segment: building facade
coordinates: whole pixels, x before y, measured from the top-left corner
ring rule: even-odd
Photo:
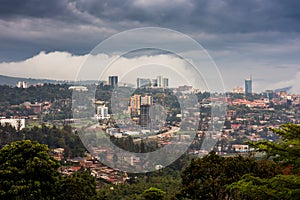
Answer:
[[[248,79],[246,79],[245,82],[245,94],[247,95],[252,94],[252,78]]]
[[[162,76],[158,76],[154,79],[142,78],[137,78],[137,88],[145,87],[160,88],[168,88],[169,84],[169,82],[168,78],[166,78]]]
[[[109,76],[109,80],[108,81],[109,83],[108,84],[112,87],[117,87],[118,85],[118,76]]]
[[[98,120],[101,119],[109,119],[110,117],[110,115],[108,113],[108,107],[107,107],[103,105],[97,107],[97,112],[96,117]]]
[[[2,118],[4,119],[0,119],[0,123],[3,127],[4,126],[8,124],[15,128],[17,130],[23,130],[21,129],[25,128],[25,119],[12,119]]]
[[[19,88],[28,88],[28,83],[25,81],[20,81],[16,83],[16,87]]]
[[[150,79],[142,78],[137,78],[137,88],[147,87],[151,87],[152,86],[151,81]]]
[[[149,130],[150,126],[150,121],[151,123],[150,114],[150,105],[141,105],[140,108],[140,126],[143,128],[148,128]]]

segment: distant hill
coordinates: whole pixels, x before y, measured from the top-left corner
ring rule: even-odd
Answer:
[[[30,85],[34,85],[40,83],[44,83],[61,84],[69,84],[71,85],[75,83],[73,82],[67,81],[63,81],[47,79],[34,79],[30,78],[12,77],[8,76],[0,75],[0,85],[3,85],[16,86],[16,83],[20,81],[25,81]],[[80,83],[84,85],[97,83],[99,81],[93,80],[88,80],[86,81],[81,81]]]

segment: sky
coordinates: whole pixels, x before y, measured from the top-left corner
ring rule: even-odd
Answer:
[[[253,88],[254,92],[291,86],[292,92],[300,94],[300,52],[300,0],[250,0],[246,1],[234,0],[161,0],[60,0],[1,0],[0,9],[0,74],[10,76],[67,80],[74,80],[83,64],[89,56],[91,51],[100,43],[114,35],[134,28],[153,27],[167,28],[187,35],[202,45],[218,68],[222,77],[225,89],[229,91],[236,86],[244,87],[244,79],[253,76]],[[120,68],[131,64],[140,62],[141,58],[134,57],[121,60],[125,63]],[[151,55],[152,61],[161,62],[161,55]],[[110,55],[103,54],[96,57],[100,59],[107,59]],[[174,65],[179,63],[178,61],[174,61]]]

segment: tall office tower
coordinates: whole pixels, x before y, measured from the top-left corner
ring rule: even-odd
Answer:
[[[157,79],[152,79],[151,82],[151,87],[158,87],[158,83]]]
[[[151,80],[149,79],[141,78],[137,78],[137,88],[146,87],[151,87]]]
[[[163,87],[163,76],[157,76],[157,87]]]
[[[252,77],[249,78],[251,79],[246,79],[245,82],[245,94],[247,95],[252,94]]]
[[[130,101],[131,115],[134,116],[140,115],[141,98],[141,95],[135,94],[134,96],[130,97]]]
[[[168,78],[163,78],[163,86],[164,88],[168,88],[169,84]]]
[[[140,108],[140,123],[141,127],[146,128],[150,128],[150,121],[151,123],[150,114],[150,105],[141,105]]]
[[[157,76],[157,87],[162,88],[167,88],[168,86],[168,78],[164,78],[163,76]]]
[[[117,87],[118,85],[118,76],[109,76],[109,85],[112,87]]]

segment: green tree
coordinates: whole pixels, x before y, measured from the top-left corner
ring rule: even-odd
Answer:
[[[209,199],[214,200],[221,199],[225,199],[230,197],[230,193],[226,189],[227,186],[239,180],[245,174],[254,174],[260,177],[271,177],[278,173],[274,163],[270,161],[258,161],[251,157],[233,156],[235,157],[222,157],[218,155],[214,152],[212,152],[205,157],[192,160],[190,164],[182,173],[182,188],[179,194],[175,195],[179,199]]]
[[[150,188],[146,190],[142,193],[142,197],[146,200],[160,200],[164,199],[165,193],[165,192],[160,189],[152,187],[150,187]]]
[[[55,199],[60,200],[70,199],[75,200],[92,200],[97,198],[96,187],[96,181],[94,177],[90,175],[88,171],[83,171],[85,172],[77,172],[72,174],[68,176],[63,176],[59,182],[58,181],[58,186],[57,195]]]
[[[300,172],[300,125],[297,125],[288,123],[283,125],[279,128],[275,129],[271,129],[274,133],[278,134],[281,138],[279,141],[275,142],[266,141],[252,142],[247,143],[257,149],[257,151],[266,153],[267,158],[270,158],[279,163],[284,167],[288,167],[292,169],[291,173],[296,174]]]
[[[283,124],[280,128],[276,129],[271,129],[281,137],[281,140],[274,142],[265,141],[253,142],[249,142],[249,144],[256,148],[258,151],[265,152],[267,157],[272,159],[280,165],[282,170],[282,174],[269,178],[264,178],[248,175],[246,175],[239,181],[230,185],[227,189],[234,193],[235,193],[235,199],[258,199],[256,200],[270,199],[275,200],[290,199],[294,200],[299,199],[300,193],[300,131],[300,126],[293,124]]]
[[[17,141],[3,147],[0,151],[0,199],[52,199],[55,195],[55,184],[58,179],[59,175],[57,170],[60,163],[48,154],[49,150],[47,146],[36,142],[32,142],[29,140],[24,140],[22,141]]]
[[[264,199],[273,200],[298,200],[300,196],[300,180],[299,176],[295,175],[278,175],[269,179],[265,178],[265,179],[253,176],[246,174],[241,180],[230,185],[228,188],[231,192],[231,193],[235,194],[233,199],[266,200]]]

